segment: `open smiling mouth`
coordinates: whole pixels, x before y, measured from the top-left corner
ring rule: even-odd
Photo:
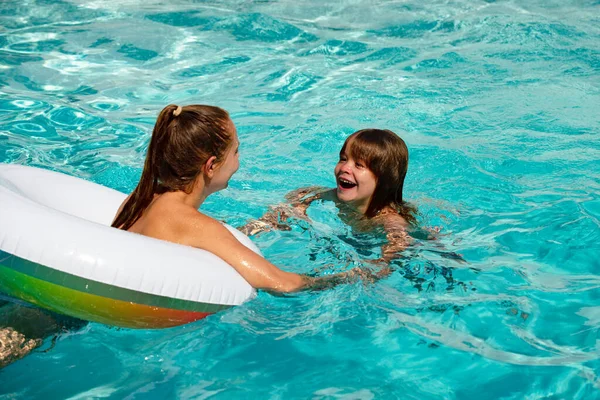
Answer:
[[[343,189],[349,189],[353,188],[357,186],[357,184],[343,178],[338,178],[338,182],[339,186]]]

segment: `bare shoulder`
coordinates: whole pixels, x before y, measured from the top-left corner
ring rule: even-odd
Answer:
[[[179,243],[208,250],[211,250],[214,244],[230,242],[232,239],[237,240],[222,223],[207,215],[190,207],[182,207],[178,212],[176,219],[173,226],[176,231],[175,233],[179,238]]]
[[[175,201],[171,198],[162,196],[155,199],[147,209],[144,214],[132,228],[132,230],[142,234],[164,240],[186,245],[195,246],[194,242],[211,233],[209,233],[213,221],[218,224],[215,220],[201,213],[194,208],[179,201]]]
[[[388,212],[383,212],[380,217],[383,225],[386,231],[390,233],[395,232],[403,232],[407,230],[409,226],[409,224],[403,216],[394,211]]]

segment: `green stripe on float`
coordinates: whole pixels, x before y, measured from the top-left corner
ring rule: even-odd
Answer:
[[[231,305],[224,305],[190,301],[191,300],[176,299],[164,296],[146,293],[111,285],[81,277],[47,267],[13,255],[0,250],[0,279],[2,279],[2,273],[1,268],[11,269],[32,277],[51,283],[81,292],[93,294],[99,296],[151,306],[173,309],[207,313],[214,313],[232,307]]]
[[[123,301],[74,290],[69,288],[44,281],[9,268],[0,266],[0,289],[12,296],[52,311],[81,319],[122,327],[131,328],[151,329],[166,328],[184,324],[201,319],[212,313],[208,313],[170,309],[140,304],[129,301]]]

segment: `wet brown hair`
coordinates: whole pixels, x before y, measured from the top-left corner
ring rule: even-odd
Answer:
[[[205,162],[212,156],[216,156],[218,162],[222,161],[231,143],[231,121],[227,112],[219,107],[203,105],[192,105],[181,107],[169,105],[160,112],[152,133],[142,174],[139,182],[120,212],[111,225],[127,231],[140,217],[153,200],[155,194],[182,190],[189,194]]]
[[[408,223],[415,224],[417,209],[403,200],[403,186],[408,167],[409,152],[405,143],[400,137],[390,130],[372,129],[364,129],[356,132],[348,137],[340,151],[340,155],[348,150],[352,159],[363,161],[376,177],[377,181],[375,190],[365,213],[366,218],[372,218],[385,207],[389,206],[396,210]]]

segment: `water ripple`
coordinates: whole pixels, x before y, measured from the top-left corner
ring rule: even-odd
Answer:
[[[509,398],[596,398],[600,392],[597,338],[599,326],[600,182],[599,114],[600,30],[597,1],[354,1],[301,3],[227,0],[218,3],[150,0],[84,1],[9,0],[0,11],[0,161],[48,168],[86,178],[128,193],[138,181],[155,117],[165,104],[214,103],[230,111],[241,141],[241,166],[227,190],[212,196],[203,207],[208,213],[237,225],[258,217],[297,186],[334,185],[332,172],[345,136],[368,126],[392,129],[405,139],[412,155],[404,196],[420,207],[423,230],[415,232],[415,244],[393,263],[394,274],[373,285],[345,285],[334,290],[279,299],[262,294],[253,302],[187,326],[163,331],[127,331],[91,324],[81,334],[60,338],[52,352],[36,353],[4,370],[1,393],[14,397],[41,397],[52,384],[57,397],[116,396],[264,398],[307,397],[387,398],[398,393],[419,398]],[[337,272],[378,256],[383,238],[356,235],[340,222],[334,206],[317,203],[309,209],[313,225],[299,223],[287,232],[271,232],[255,239],[270,261],[296,272]],[[433,227],[440,231],[434,240],[428,233]]]

